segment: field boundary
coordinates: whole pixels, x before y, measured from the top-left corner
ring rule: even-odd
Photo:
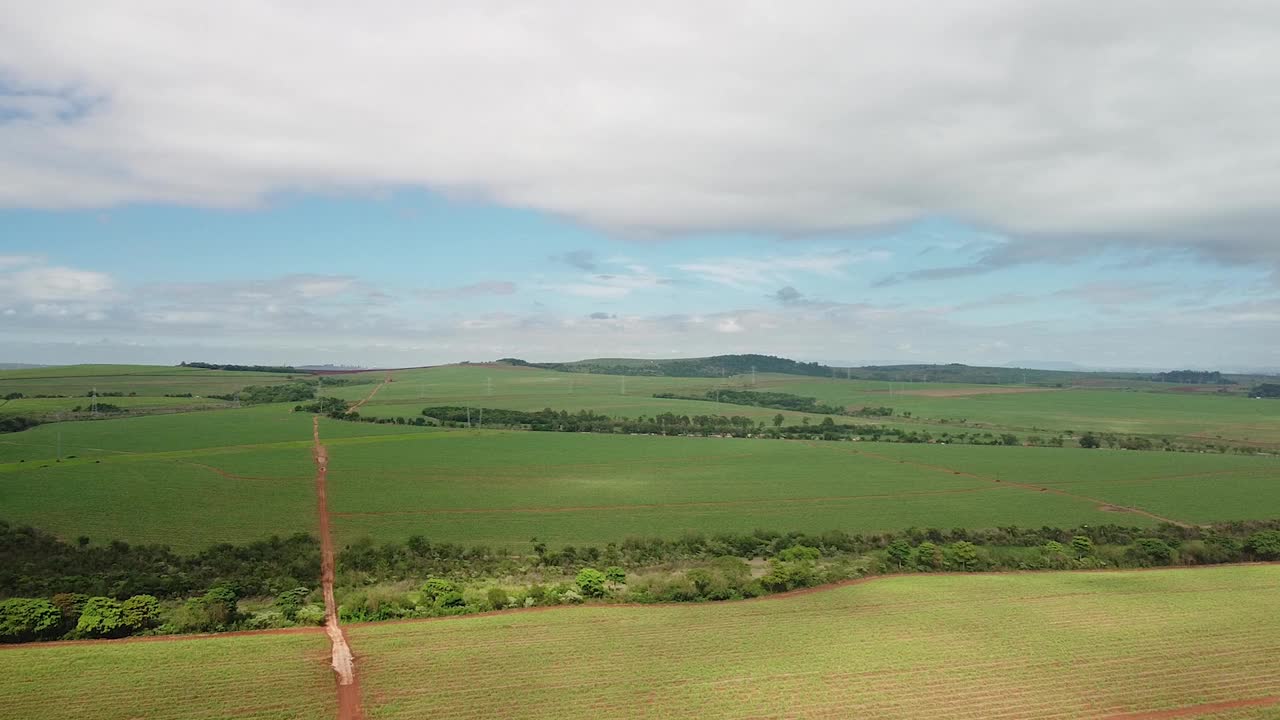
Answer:
[[[348,628],[459,620],[470,618],[557,610],[594,609],[604,608],[705,607],[774,601],[821,593],[882,580],[901,578],[1062,575],[1205,571],[1224,568],[1261,567],[1280,566],[1280,560],[1188,566],[1167,566],[1143,568],[1099,568],[1068,570],[1026,570],[983,572],[903,572],[867,576],[751,598],[710,602],[598,603],[579,605],[558,605],[515,608],[441,617],[415,618],[347,623]],[[0,644],[0,652],[47,647],[148,642],[176,642],[191,640],[295,634],[316,634],[328,631],[322,626],[297,627],[212,633],[140,636],[112,639],[66,640]]]
[[[355,674],[354,658],[345,634],[339,622],[337,605],[334,592],[335,556],[330,529],[330,518],[327,506],[327,451],[320,441],[319,428],[319,415],[314,415],[313,420],[313,456],[316,466],[315,477],[321,551],[322,591],[325,607],[325,631],[331,642],[331,664],[336,676],[339,720],[360,720],[364,717],[360,707],[360,693]]]

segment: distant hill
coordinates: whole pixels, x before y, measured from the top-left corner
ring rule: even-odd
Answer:
[[[1232,384],[1236,382],[1219,373],[1182,371],[1169,373],[1085,370],[1064,363],[1062,369],[972,366],[963,364],[900,364],[839,367],[812,362],[808,363],[775,356],[756,354],[740,354],[681,359],[596,358],[570,362],[534,363],[515,358],[503,358],[497,362],[564,372],[638,376],[691,377],[716,377],[746,374],[752,372],[897,382],[940,382],[947,383],[1064,386],[1075,385],[1118,385],[1138,382]]]
[[[498,362],[568,372],[644,376],[693,377],[716,377],[749,373],[753,371],[763,373],[777,373],[812,376],[830,376],[833,372],[830,367],[816,363],[805,363],[781,357],[753,354],[721,355],[702,358],[649,360],[617,358],[597,358],[565,363],[531,363],[515,358],[504,358]]]

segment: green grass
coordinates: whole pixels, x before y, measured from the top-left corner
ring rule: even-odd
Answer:
[[[457,404],[525,410],[553,409],[588,410],[619,416],[655,415],[666,411],[681,414],[737,414],[768,421],[778,410],[709,402],[652,398],[653,393],[701,394],[719,387],[791,393],[851,407],[886,405],[929,421],[948,419],[953,423],[919,422],[897,417],[885,424],[942,432],[988,431],[1051,435],[1070,430],[1181,437],[1210,442],[1220,439],[1280,448],[1280,402],[1255,401],[1241,396],[1175,392],[1167,385],[1147,384],[1151,389],[1040,389],[1035,392],[998,395],[1011,387],[946,383],[902,383],[814,378],[762,373],[753,382],[748,375],[721,379],[649,377],[626,377],[616,376],[559,372],[512,366],[457,365],[389,373],[395,381],[383,387],[363,412],[378,416],[413,416],[429,405]],[[369,385],[328,389],[325,394],[356,400],[369,394]],[[943,391],[974,393],[949,397],[931,397],[925,394]],[[798,422],[805,414],[783,411],[789,422]]]
[[[95,387],[98,392],[135,392],[140,396],[158,396],[190,392],[196,395],[229,394],[249,385],[263,385],[290,382],[288,374],[273,373],[238,372],[178,367],[139,365],[77,365],[16,370],[0,370],[0,397],[16,391],[28,396],[39,394],[88,395]],[[303,372],[294,377],[306,377]],[[114,402],[109,398],[104,398],[104,402]]]
[[[25,416],[56,420],[63,416],[90,416],[91,399],[82,397],[69,398],[25,398],[6,401],[0,400],[0,416]],[[116,406],[130,413],[153,413],[213,409],[230,407],[232,403],[222,400],[203,398],[180,398],[145,396],[126,397],[99,398],[99,402]],[[110,417],[104,411],[98,417]]]
[[[974,447],[957,456],[953,447],[542,433],[459,431],[432,433],[373,444],[338,445],[330,448],[329,499],[337,537],[349,541],[363,535],[389,540],[421,534],[435,540],[525,548],[531,536],[555,545],[601,545],[631,536],[676,536],[684,532],[748,532],[757,528],[819,532],[836,529],[865,533],[921,527],[1069,526],[1106,523],[1149,525],[1156,521],[1143,515],[1111,513],[1098,507],[1113,500],[1070,497],[957,474],[965,458],[1013,460],[1028,475],[1055,467],[1075,453],[1093,460],[1090,476],[1111,477],[1110,460],[1117,460],[1116,479],[1166,473],[1168,453],[1100,453],[1086,457],[1085,451]],[[900,448],[919,448],[941,467],[931,469],[880,454]],[[1232,458],[1229,467],[1255,470],[1276,466],[1258,458]],[[1275,505],[1241,508],[1239,517],[1273,516]]]
[[[559,718],[582,717],[727,718],[733,717],[1052,718],[1098,717],[1280,695],[1280,624],[1275,621],[1274,597],[1280,590],[1280,566],[1242,566],[1194,570],[889,578],[812,594],[734,603],[651,607],[593,607],[349,628],[348,634],[359,659],[365,711],[370,719],[493,717]],[[1268,717],[1278,710],[1242,711],[1223,717]]]
[[[150,720],[308,720],[337,716],[333,675],[328,666],[329,641],[321,631],[303,634],[194,638],[147,642],[118,642],[65,645],[30,645],[0,649],[0,716],[30,720],[135,720],[143,718]]]

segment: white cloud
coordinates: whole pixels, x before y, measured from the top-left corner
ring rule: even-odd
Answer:
[[[888,253],[880,251],[856,254],[845,250],[827,253],[757,258],[738,257],[677,264],[676,268],[707,281],[739,289],[776,285],[791,282],[792,274],[796,272],[814,274],[827,277],[838,277],[847,266],[865,260],[879,260],[888,258]]]
[[[13,92],[0,98],[12,116],[0,128],[0,204],[49,207],[98,206],[145,200],[227,206],[258,202],[278,191],[419,185],[562,214],[594,224],[645,231],[728,229],[794,232],[874,226],[947,213],[1003,229],[1040,254],[1054,255],[1070,244],[1124,242],[1155,247],[1189,246],[1231,262],[1278,262],[1276,187],[1280,187],[1280,94],[1280,5],[1262,0],[1191,3],[983,0],[959,3],[905,2],[695,3],[431,3],[301,4],[282,0],[228,5],[211,14],[194,5],[153,0],[121,5],[52,0],[0,6],[0,72]]]
[[[16,267],[25,268],[10,272],[0,272],[0,300],[10,302],[82,301],[100,299],[108,296],[114,286],[110,276],[104,273],[58,266],[43,266],[25,267],[26,263],[18,263]]]

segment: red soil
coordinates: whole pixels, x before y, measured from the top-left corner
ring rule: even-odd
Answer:
[[[327,506],[327,451],[320,441],[319,432],[319,416],[313,416],[313,456],[317,467],[316,482],[322,567],[322,590],[325,606],[325,630],[330,638],[332,646],[332,666],[336,674],[339,708],[339,720],[361,720],[363,716],[360,706],[360,694],[355,674],[354,661],[347,639],[339,624],[334,589],[335,557],[330,529],[330,518]]]
[[[367,396],[356,403],[347,410],[348,413],[356,411],[375,396],[380,389],[387,383],[392,381],[391,376],[388,374],[382,383],[377,384]]]
[[[1164,720],[1176,718],[1192,717],[1244,708],[1263,707],[1280,704],[1280,696],[1269,696],[1259,698],[1234,700],[1155,711],[1144,711],[1129,713],[1123,713],[1109,716],[1104,720]]]

